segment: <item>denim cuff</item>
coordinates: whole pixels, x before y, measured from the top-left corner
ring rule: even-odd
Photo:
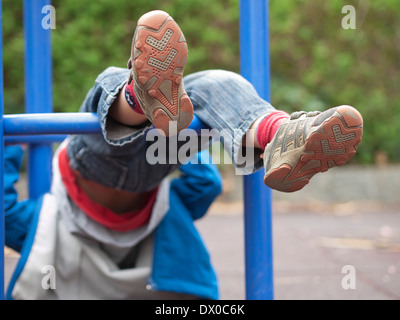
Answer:
[[[120,91],[125,85],[127,83],[129,76],[129,70],[120,68],[110,67],[103,72],[96,80],[96,86],[100,87],[102,92],[97,107],[97,112],[104,139],[109,145],[120,146],[129,143],[141,136],[145,134],[146,131],[153,127],[150,121],[146,121],[142,126],[130,126],[120,123],[109,116],[109,110],[116,99]]]
[[[262,115],[267,114],[264,108],[257,109],[257,107],[243,122],[236,133],[232,143],[232,158],[235,165],[235,173],[238,175],[248,175],[253,173],[257,171],[263,167],[263,160],[261,156],[265,151],[257,148],[251,148],[243,146],[243,140],[245,137],[247,132],[255,121]]]

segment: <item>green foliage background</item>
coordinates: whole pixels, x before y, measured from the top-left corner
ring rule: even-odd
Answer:
[[[347,104],[357,107],[364,117],[365,127],[363,141],[353,162],[373,163],[375,154],[384,152],[392,162],[399,160],[399,26],[400,0],[371,1],[333,0],[327,1],[305,0],[270,0],[271,70],[271,102],[276,108],[291,112],[297,110],[324,110],[332,106]],[[238,0],[53,0],[52,4],[56,9],[56,29],[52,31],[54,111],[76,111],[99,73],[110,65],[124,67],[129,57],[131,41],[138,17],[150,10],[161,9],[169,12],[181,26],[189,45],[189,61],[185,70],[186,74],[210,68],[219,68],[240,72],[238,23],[239,19]],[[3,0],[4,71],[5,91],[4,100],[7,114],[23,112],[24,99],[23,60],[24,51],[22,21],[22,1],[12,0]],[[355,5],[357,16],[357,30],[344,30],[341,26],[343,5]]]

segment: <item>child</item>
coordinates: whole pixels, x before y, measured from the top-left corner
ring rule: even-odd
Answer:
[[[166,12],[151,11],[140,18],[134,35],[128,69],[109,68],[99,75],[81,107],[82,112],[94,112],[98,114],[103,136],[79,135],[70,137],[61,145],[54,158],[53,165],[54,175],[51,193],[45,195],[39,203],[17,203],[14,195],[6,212],[7,241],[10,246],[21,250],[22,257],[9,290],[9,296],[18,299],[96,299],[218,298],[216,278],[206,250],[193,224],[193,220],[202,216],[221,189],[220,178],[214,165],[185,163],[192,153],[175,161],[153,164],[147,151],[157,143],[147,137],[152,125],[162,134],[158,139],[167,145],[177,142],[178,150],[186,143],[176,135],[190,124],[194,112],[205,125],[219,133],[225,148],[232,158],[236,167],[246,173],[254,172],[265,165],[265,185],[280,191],[291,192],[302,189],[315,174],[343,164],[353,156],[362,136],[362,116],[351,106],[341,106],[322,112],[298,112],[290,115],[276,109],[259,97],[250,83],[235,73],[219,70],[202,71],[182,78],[187,58],[187,44],[179,26]],[[57,287],[51,291],[41,286],[43,266],[53,266],[56,273]],[[183,175],[169,183],[166,177],[179,168]],[[170,148],[165,148],[166,159],[176,155]],[[207,143],[196,143],[196,152],[205,148]],[[205,151],[201,151],[196,157],[209,158]],[[14,165],[10,173],[15,176],[18,166]],[[20,232],[10,236],[11,227]],[[14,154],[9,163],[18,163]],[[242,160],[243,149],[247,156]]]
[[[59,166],[65,166],[60,159],[60,150],[56,153],[53,163],[54,175],[51,193],[45,195],[37,201],[29,200],[17,202],[17,195],[12,185],[17,181],[23,152],[19,146],[7,146],[5,150],[5,177],[6,245],[22,254],[9,286],[6,298],[23,299],[190,299],[196,298],[218,299],[217,280],[206,248],[192,221],[203,217],[212,201],[221,193],[221,178],[215,165],[211,164],[194,164],[188,163],[180,167],[181,177],[170,181],[164,180],[157,189],[157,198],[148,202],[152,204],[151,217],[141,226],[135,227],[137,215],[126,214],[118,215],[88,200],[86,209],[99,210],[93,218],[83,211],[69,198],[62,181]],[[47,265],[55,269],[54,284],[45,282]],[[196,156],[206,161],[209,156],[208,151],[203,151]],[[97,221],[107,217],[107,226]],[[85,195],[78,191],[79,196]]]

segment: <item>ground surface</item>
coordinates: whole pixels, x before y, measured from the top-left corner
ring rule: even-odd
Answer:
[[[310,212],[297,207],[297,211],[289,211],[290,206],[276,204],[273,219],[273,234],[275,299],[400,299],[400,211],[394,207],[379,211],[371,211],[367,208],[356,210],[356,205],[348,204],[337,207],[330,206],[332,212],[327,212],[328,207],[324,206],[326,213]],[[230,214],[223,214],[223,207],[217,205],[210,215],[197,223],[208,246],[219,277],[221,292],[221,299],[245,299],[244,286],[243,221],[240,204],[236,213],[232,212],[232,204]],[[343,289],[342,280],[348,273],[342,273],[342,268],[347,265],[354,266],[356,289]],[[375,210],[381,206],[371,206]]]
[[[304,190],[292,194],[274,193],[273,210],[274,290],[276,299],[382,299],[395,300],[400,299],[400,206],[398,198],[400,191],[400,166],[364,167],[344,166],[315,177],[311,183]],[[211,254],[212,260],[219,278],[221,299],[245,299],[244,268],[244,246],[241,177],[228,172],[224,174],[224,193],[212,206],[208,215],[196,223]],[[342,273],[343,267],[349,265],[355,268],[356,288],[345,290],[342,286],[342,279],[348,274]],[[7,283],[19,256],[7,249],[5,275]],[[26,195],[26,182],[23,176],[17,187],[23,199]]]

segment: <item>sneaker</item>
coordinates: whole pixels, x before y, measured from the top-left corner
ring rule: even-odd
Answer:
[[[264,181],[266,185],[273,189],[285,192],[293,192],[302,189],[316,173],[324,172],[333,167],[342,165],[354,156],[362,138],[363,122],[361,114],[351,106],[341,106],[322,112],[294,112],[290,118],[280,125],[277,132],[272,140],[266,147],[263,155],[264,159],[265,173]]]
[[[133,79],[133,86],[136,97],[144,113],[157,129],[161,130],[166,136],[170,136],[170,129],[177,133],[188,127],[193,118],[193,106],[184,88],[182,79],[188,51],[186,40],[180,28],[170,15],[165,12],[157,10],[146,13],[138,21],[132,44],[131,56],[128,63],[131,73],[129,83]]]

